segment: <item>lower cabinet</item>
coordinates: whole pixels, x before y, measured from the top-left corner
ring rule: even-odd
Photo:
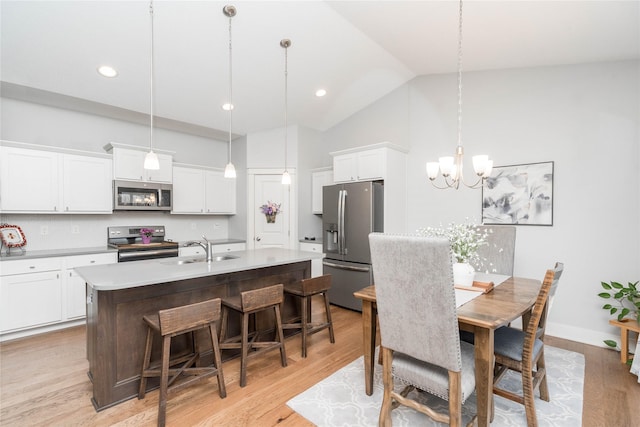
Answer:
[[[24,336],[40,332],[43,328],[56,329],[71,321],[82,319],[86,316],[86,298],[85,281],[72,270],[76,267],[113,263],[117,262],[117,255],[113,253],[35,259],[31,260],[2,261],[0,281],[0,334],[5,338],[10,334]]]
[[[246,250],[246,243],[232,243],[230,244],[223,244],[213,245],[213,253],[222,253],[234,251],[239,251]],[[200,256],[204,257],[206,255],[205,251],[201,246],[197,245],[186,247],[179,247],[179,257],[190,256]]]
[[[323,246],[322,248],[322,243],[315,243],[299,242],[299,250],[304,251],[313,252],[317,253],[322,254]],[[311,277],[317,277],[323,275],[322,259],[318,258],[311,261]]]

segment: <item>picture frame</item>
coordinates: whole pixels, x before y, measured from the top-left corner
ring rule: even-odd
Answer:
[[[489,225],[503,224],[549,226],[553,226],[553,207],[554,161],[494,167],[482,188],[482,223]]]
[[[15,247],[22,247],[26,245],[27,241],[25,236],[22,230],[19,226],[15,225],[4,224],[0,224],[0,238],[3,246],[10,248]]]

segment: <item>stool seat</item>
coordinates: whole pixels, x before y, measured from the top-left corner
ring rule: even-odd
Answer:
[[[222,298],[222,321],[220,339],[220,349],[241,349],[241,361],[240,384],[241,388],[246,385],[247,365],[249,359],[276,348],[280,350],[281,362],[283,368],[287,366],[281,315],[281,305],[283,301],[283,284],[241,292],[240,295],[226,297]],[[267,331],[261,331],[257,329],[256,313],[268,310],[273,310],[275,321],[275,338],[270,341],[263,341],[259,338]],[[228,323],[229,309],[242,314],[241,336],[226,339]],[[252,314],[254,319],[254,331],[249,334],[249,319]]]
[[[226,390],[224,381],[220,351],[216,329],[216,325],[220,318],[221,308],[220,298],[160,311],[156,314],[142,316],[147,328],[147,335],[138,398],[145,398],[147,377],[160,377],[160,389],[158,419],[158,426],[164,426],[166,421],[166,408],[167,396],[169,392],[176,391],[193,383],[212,376],[217,376],[219,394],[221,398],[226,397]],[[214,362],[214,366],[200,366],[200,351],[198,346],[196,330],[206,329],[209,333],[212,342]],[[170,356],[172,338],[187,333],[191,333],[191,349],[189,353],[172,358]],[[159,364],[151,366],[151,358],[153,339],[154,334],[160,334],[162,338],[162,356]]]
[[[302,340],[301,353],[302,357],[307,357],[307,337],[310,335],[328,328],[331,343],[335,343],[335,339],[329,304],[328,293],[331,287],[332,276],[328,274],[318,277],[305,279],[291,284],[287,284],[284,288],[284,293],[300,298],[301,302],[300,317],[300,322],[296,323],[288,323],[283,325],[283,329],[301,329],[302,335]],[[316,295],[322,295],[324,302],[326,320],[321,322],[312,322],[312,298]]]

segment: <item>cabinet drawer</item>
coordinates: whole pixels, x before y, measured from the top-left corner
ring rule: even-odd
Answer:
[[[233,243],[235,244],[230,244],[214,245],[213,248],[213,252],[216,253],[221,253],[233,251],[237,251],[246,250],[246,244],[244,243]]]
[[[117,262],[117,253],[103,253],[101,254],[92,254],[86,255],[70,256],[66,258],[66,268],[71,269],[77,267],[115,263]]]
[[[195,246],[184,247],[180,247],[179,250],[179,255],[180,257],[189,256],[197,256],[201,255],[204,256],[205,254],[205,250],[201,247],[198,245],[193,245]]]
[[[0,265],[1,274],[2,276],[49,271],[60,270],[62,267],[62,258],[38,258],[36,259],[15,260],[7,261],[2,261]]]
[[[318,243],[312,243],[300,242],[299,245],[299,250],[304,251],[314,252],[318,253],[322,253],[322,244]]]

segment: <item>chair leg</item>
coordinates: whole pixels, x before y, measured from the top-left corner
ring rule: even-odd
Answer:
[[[392,425],[391,417],[392,403],[392,398],[391,394],[394,387],[391,371],[392,357],[392,350],[382,347],[381,348],[381,353],[383,353],[383,381],[384,389],[383,400],[381,406],[379,418],[379,427],[391,427]]]
[[[160,386],[159,398],[158,421],[158,427],[165,427],[166,417],[167,393],[169,369],[170,349],[171,337],[167,335],[163,338],[162,357],[162,362]]]
[[[535,410],[534,392],[533,385],[533,379],[532,374],[531,367],[523,366],[522,374],[523,392],[523,397],[527,420],[527,427],[537,427],[537,418]]]
[[[324,292],[323,295],[325,307],[326,317],[328,324],[329,322],[329,327],[330,341],[331,343],[335,343],[335,338],[332,320],[331,317],[331,313],[328,295],[327,292]]]
[[[249,347],[248,338],[248,330],[250,313],[242,313],[242,326],[241,349],[242,352],[241,359],[240,386],[244,387],[246,384],[247,364]]]
[[[222,367],[221,354],[215,326],[213,323],[209,324],[209,329],[212,343],[214,360],[217,372],[216,371],[219,393],[221,398],[226,398],[226,387],[225,385]]]
[[[228,308],[225,307],[227,306],[222,306],[222,314],[221,325],[220,336],[219,338],[220,342],[224,342],[226,338],[228,322]]]
[[[308,316],[310,316],[309,303],[310,302],[309,297],[303,296],[301,298],[301,323],[302,343],[301,354],[303,358],[307,358],[307,340],[308,324],[309,320]]]
[[[459,427],[462,425],[462,421],[461,382],[461,372],[457,372],[449,371],[449,425],[452,427]]]
[[[140,384],[138,396],[138,399],[144,399],[146,392],[146,387],[147,379],[144,373],[149,367],[150,363],[151,355],[151,350],[153,339],[153,333],[152,329],[148,326],[146,340],[144,357],[143,364],[141,372],[140,380]]]
[[[544,357],[544,348],[543,348],[539,357],[537,364],[537,372],[545,372],[541,379],[539,387],[540,395],[541,399],[548,402],[550,401],[549,388],[548,389],[546,370],[546,365]]]
[[[280,343],[280,347],[281,363],[283,367],[287,367],[287,361],[285,347],[283,330],[282,326],[282,322],[280,306],[278,303],[274,308],[276,319],[276,328],[278,336],[278,339]]]

